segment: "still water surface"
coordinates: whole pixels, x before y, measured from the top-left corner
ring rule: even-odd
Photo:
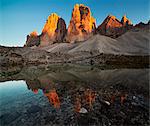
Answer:
[[[96,68],[82,67],[84,68],[43,68],[32,67],[28,68],[23,68],[14,74],[9,74],[9,76],[4,76],[4,73],[0,78],[0,120],[1,126],[7,125],[16,126],[30,126],[35,125],[39,126],[50,125],[79,125],[88,126],[96,125],[100,126],[123,125],[134,125],[138,126],[145,125],[149,125],[149,89],[149,79],[148,81],[149,73],[149,69],[109,69],[103,70]]]

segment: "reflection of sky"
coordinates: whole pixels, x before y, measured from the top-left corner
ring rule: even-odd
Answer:
[[[35,104],[39,104],[41,103],[41,99],[38,98],[41,97],[42,97],[44,101],[44,104],[46,99],[46,98],[43,97],[43,93],[41,89],[38,93],[38,94],[35,95],[32,91],[33,90],[28,90],[27,86],[25,82],[26,81],[8,81],[6,82],[1,82],[0,85],[0,112],[2,113],[8,111],[6,112],[14,111],[18,111],[22,112],[22,111],[24,108],[21,109],[21,107],[25,107],[23,106],[25,105],[29,106]],[[19,111],[18,109],[19,106]]]
[[[27,86],[25,81],[8,81],[6,82],[1,82],[0,85],[0,101],[3,102],[3,101],[6,102],[10,100],[19,100],[21,98],[27,98],[29,96],[34,96],[33,92],[31,91],[33,90],[28,90]],[[42,95],[42,91],[39,91],[38,94],[40,96]]]
[[[1,99],[11,97],[16,97],[22,94],[29,92],[29,89],[28,91],[27,86],[25,82],[23,81],[9,81],[5,82],[1,82],[0,85],[0,98],[3,98]]]
[[[26,38],[26,35],[30,33],[31,31],[36,30],[40,33],[48,16],[50,13],[55,12],[63,18],[65,19],[67,26],[69,22],[71,17],[71,12],[75,3],[82,3],[90,7],[93,15],[96,20],[98,26],[105,19],[108,14],[112,14],[119,18],[119,19],[125,14],[132,20],[134,24],[141,22],[139,21],[147,22],[149,19],[149,2],[150,0],[0,0],[0,45],[7,45],[11,46],[15,45],[23,46],[25,42]]]

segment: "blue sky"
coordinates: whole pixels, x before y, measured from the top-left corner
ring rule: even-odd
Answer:
[[[108,14],[110,14],[115,15],[119,20],[125,13],[129,19],[133,22],[133,24],[139,23],[140,21],[145,22],[147,22],[150,18],[150,0],[0,0],[0,45],[11,46],[23,46],[25,42],[27,34],[35,30],[40,34],[48,16],[52,13],[54,12],[56,13],[63,18],[66,21],[67,27],[70,20],[73,7],[76,3],[83,4],[84,4],[90,7],[93,17],[96,18],[96,23],[97,25],[101,24]]]

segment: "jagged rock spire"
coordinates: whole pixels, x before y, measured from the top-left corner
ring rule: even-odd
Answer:
[[[78,41],[82,41],[88,38],[94,31],[96,27],[96,22],[94,18],[92,17],[91,13],[90,8],[82,4],[76,4],[74,7],[73,12],[72,10],[72,15],[69,26],[68,27],[67,33],[66,40],[70,42]]]
[[[61,41],[62,42],[64,37],[66,33],[66,26],[65,21],[61,18],[55,13],[52,13],[48,18],[46,22],[42,31],[41,38],[41,46],[43,46],[51,44],[55,42]]]
[[[132,25],[131,21],[126,17],[126,14],[122,17],[121,22],[123,25],[124,26],[128,25]]]

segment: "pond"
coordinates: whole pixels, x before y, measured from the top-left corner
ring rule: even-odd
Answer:
[[[4,70],[1,71],[0,82],[0,120],[1,126],[9,125],[14,126],[31,126],[58,125],[62,126],[65,125],[69,125],[94,126],[92,125],[104,126],[119,125],[117,126],[126,125],[131,125],[142,126],[149,125],[149,69],[121,68],[108,68],[102,69],[94,67],[84,66],[70,66],[72,67],[64,66],[29,66],[31,67],[19,68],[21,67],[11,68]]]

